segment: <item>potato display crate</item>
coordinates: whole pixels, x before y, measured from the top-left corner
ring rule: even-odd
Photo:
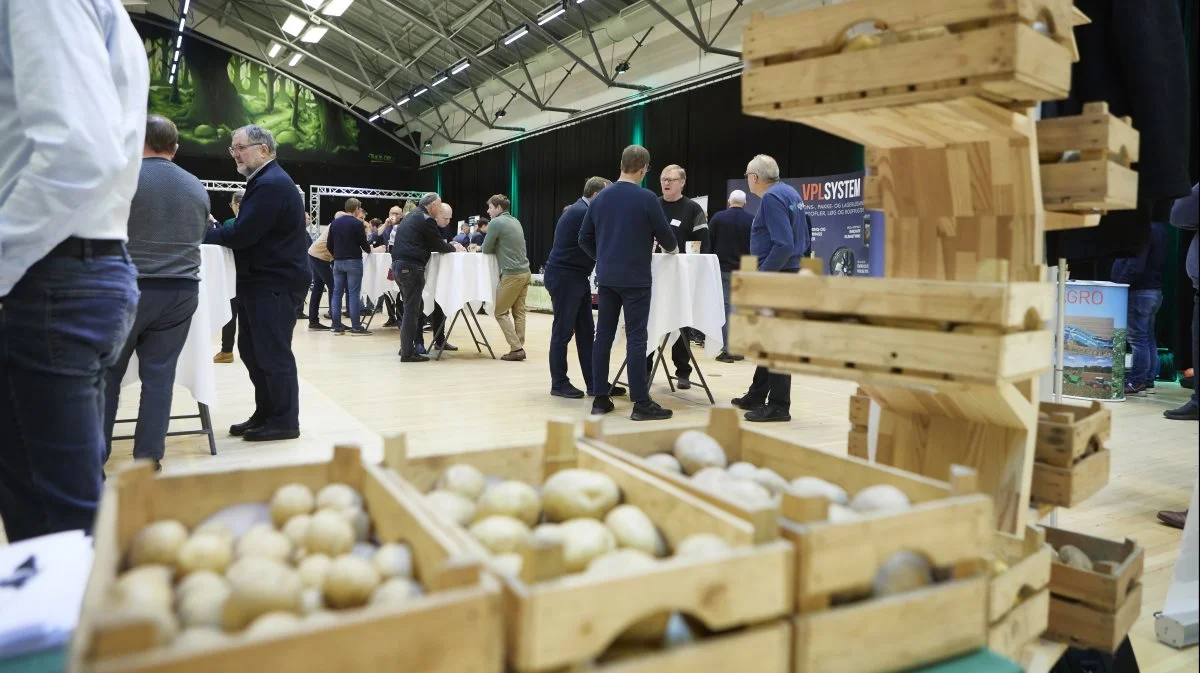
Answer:
[[[993,571],[989,588],[989,631],[988,648],[1013,659],[1019,659],[1026,647],[1036,642],[1047,629],[1050,597],[1049,590],[1052,551],[1045,543],[1045,533],[1039,527],[1027,526],[1024,536],[1019,537],[996,532],[992,550],[994,558],[1006,564],[1007,569],[999,573]]]
[[[854,395],[850,397],[848,418],[851,424],[851,428],[848,434],[848,454],[852,456],[866,460],[869,456],[869,429],[871,400],[864,390],[859,388]]]
[[[464,548],[411,496],[395,486],[391,475],[377,466],[363,463],[357,448],[336,447],[332,461],[157,477],[149,462],[137,463],[107,482],[94,526],[95,557],[71,651],[71,671],[91,673],[210,673],[218,671],[259,671],[369,673],[385,669],[403,673],[501,673],[503,665],[499,586],[483,571],[481,559]],[[300,624],[289,634],[251,639],[232,635],[226,644],[203,649],[155,649],[153,624],[142,621],[115,622],[105,618],[106,600],[134,536],[148,523],[172,518],[191,528],[227,506],[251,502],[267,503],[278,488],[296,482],[315,490],[335,482],[348,484],[361,494],[380,543],[405,541],[413,551],[415,574],[429,593],[399,606],[372,606],[336,614],[336,623]]]
[[[638,467],[754,525],[760,539],[781,535],[795,545],[794,600],[796,639],[793,651],[795,673],[889,673],[936,661],[987,644],[987,580],[978,567],[992,544],[991,503],[987,497],[973,493],[972,477],[966,473],[952,485],[853,458],[841,457],[793,444],[739,425],[738,410],[722,406],[712,410],[709,425],[607,434],[595,418],[585,424],[586,441],[596,448]],[[891,484],[905,493],[916,505],[905,512],[865,516],[861,521],[832,524],[825,521],[824,500],[784,496],[782,518],[773,507],[750,509],[694,484],[688,477],[655,467],[641,458],[656,452],[669,452],[680,433],[689,429],[701,430],[718,440],[730,461],[745,461],[772,469],[789,480],[806,474],[827,479],[853,492],[870,485]],[[835,596],[869,587],[882,562],[903,549],[920,553],[938,568],[956,567],[958,579],[900,595],[832,606]]]
[[[856,0],[771,18],[755,14],[743,32],[743,57],[748,65],[743,77],[743,111],[751,115],[801,122],[872,147],[938,146],[1018,136],[1021,116],[1000,105],[1026,106],[1035,101],[1065,98],[1070,88],[1074,20],[1071,0]],[[876,37],[857,36],[862,28],[881,31]],[[1050,29],[1047,36],[1034,27],[1040,23]]]
[[[1031,498],[1038,505],[1073,507],[1101,490],[1109,482],[1111,454],[1104,444],[1111,435],[1111,412],[1096,401],[1089,407],[1042,402],[1039,408],[1039,415]]]
[[[488,476],[519,480],[537,487],[555,471],[575,467],[601,472],[615,480],[622,492],[624,502],[638,506],[655,522],[669,547],[695,533],[715,533],[733,547],[727,552],[693,558],[663,558],[656,569],[614,577],[598,577],[579,574],[560,577],[561,549],[525,550],[521,577],[495,572],[502,583],[509,666],[522,673],[574,666],[573,671],[636,673],[721,673],[734,669],[757,673],[787,673],[792,636],[791,625],[784,617],[791,611],[793,547],[776,536],[764,540],[750,523],[719,509],[691,492],[578,440],[574,423],[550,421],[546,443],[456,454],[407,458],[403,440],[394,438],[385,443],[390,465],[398,465],[400,487],[414,497],[433,488],[440,475],[451,465],[472,465]],[[675,610],[719,633],[682,646],[605,664],[593,663],[622,632],[644,617]],[[464,546],[486,556],[484,548],[455,523],[441,517],[445,526]]]
[[[1050,585],[1051,599],[1047,637],[1079,647],[1088,647],[1113,652],[1125,638],[1141,611],[1144,550],[1131,539],[1118,542],[1047,526],[1045,532],[1047,541],[1056,549],[1064,545],[1073,545],[1089,556],[1095,568],[1091,571],[1066,565],[1057,561],[1052,563]]]
[[[1084,213],[1137,208],[1138,174],[1130,165],[1139,161],[1139,133],[1132,127],[1129,117],[1118,118],[1110,114],[1106,102],[1085,103],[1082,115],[1039,120],[1036,126],[1043,200],[1046,210]]]

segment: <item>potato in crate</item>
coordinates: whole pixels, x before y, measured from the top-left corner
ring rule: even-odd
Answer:
[[[1084,104],[1082,114],[1039,120],[1036,126],[1043,200],[1047,211],[1084,213],[1137,208],[1138,174],[1130,165],[1139,161],[1139,133],[1133,127],[1129,118],[1118,118],[1110,114],[1107,102],[1093,102]]]
[[[1053,527],[1045,526],[1046,539],[1055,551],[1051,570],[1050,589],[1051,596],[1048,637],[1078,647],[1092,648],[1114,652],[1128,634],[1141,611],[1144,550],[1132,540],[1117,542]]]

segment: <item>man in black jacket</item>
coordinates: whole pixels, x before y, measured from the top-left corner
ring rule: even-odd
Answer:
[[[425,285],[425,270],[432,252],[448,253],[463,249],[459,245],[445,241],[440,234],[435,218],[441,207],[440,195],[431,191],[423,196],[416,209],[411,212],[397,225],[392,252],[392,267],[395,280],[400,289],[403,312],[400,329],[401,341],[401,362],[426,362],[429,358],[416,352],[416,343],[420,335],[422,308],[421,296]]]
[[[723,343],[722,353],[716,358],[719,362],[729,363],[741,360],[743,356],[730,354],[728,350],[728,323],[731,310],[730,300],[730,287],[731,273],[739,269],[741,256],[750,255],[750,235],[753,216],[745,210],[746,193],[739,189],[731,192],[728,199],[728,208],[715,214],[710,223],[710,237],[712,252],[717,255],[721,273],[724,305],[726,320],[722,327]]]
[[[233,248],[237,271],[238,320],[242,327],[239,337],[239,351],[255,389],[256,410],[247,421],[230,426],[230,434],[252,442],[298,438],[299,434],[298,372],[291,347],[296,305],[311,279],[306,264],[306,253],[311,241],[306,230],[303,200],[294,182],[275,160],[275,139],[269,131],[252,124],[234,131],[229,150],[239,173],[248,178],[239,214],[234,226],[209,229],[203,242]]]
[[[707,218],[703,207],[683,194],[686,183],[686,172],[680,165],[672,164],[662,170],[660,176],[661,197],[657,200],[675,235],[677,249],[681,254],[687,252],[688,242],[699,242],[700,254],[710,253],[710,239]],[[670,349],[676,375],[675,386],[683,391],[690,388],[691,359],[690,342],[693,337],[693,330],[685,327]],[[653,354],[647,358],[647,368],[651,370],[653,363]]]

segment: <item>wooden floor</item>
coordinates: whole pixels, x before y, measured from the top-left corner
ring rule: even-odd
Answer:
[[[382,434],[404,432],[412,455],[461,452],[519,443],[535,443],[543,437],[547,418],[584,419],[591,401],[551,398],[546,353],[551,317],[530,313],[527,350],[531,360],[509,363],[476,354],[465,331],[458,327],[450,339],[463,349],[440,362],[401,364],[398,357],[399,339],[396,329],[377,329],[373,336],[361,338],[306,331],[304,321],[298,324],[293,343],[300,371],[302,437],[296,441],[255,445],[227,436],[227,425],[245,420],[253,409],[252,389],[241,362],[217,366],[219,403],[213,410],[219,456],[210,457],[206,441],[198,437],[169,437],[164,472],[269,464],[280,461],[327,459],[335,442],[359,444],[375,460],[381,456]],[[1161,609],[1178,554],[1181,532],[1158,524],[1154,515],[1160,509],[1184,509],[1188,504],[1198,467],[1196,423],[1164,420],[1161,411],[1181,404],[1189,391],[1162,385],[1159,394],[1112,405],[1114,416],[1112,478],[1108,488],[1076,509],[1059,513],[1060,526],[1112,538],[1132,537],[1146,548],[1143,610],[1131,636],[1143,673],[1195,673],[1200,657],[1195,647],[1180,652],[1159,644],[1154,636],[1153,613]],[[793,422],[765,427],[772,433],[814,448],[845,454],[848,399],[854,384],[797,376],[793,379]],[[659,425],[703,423],[709,406],[702,390],[670,394],[661,373],[651,392],[657,401],[676,412],[674,418]],[[753,368],[747,363],[721,364],[695,351],[718,402],[744,393]],[[491,317],[479,316],[486,333],[497,351],[505,350],[499,328]],[[130,460],[132,441],[115,445],[109,471]],[[136,414],[137,388],[124,389],[120,418]],[[176,388],[175,413],[195,413],[195,406],[186,390]],[[605,423],[628,425],[629,402],[625,398]],[[582,387],[576,362],[570,361],[575,385]],[[172,430],[187,429],[189,421],[173,424]]]

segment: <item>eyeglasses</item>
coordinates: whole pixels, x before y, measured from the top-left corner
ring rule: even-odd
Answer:
[[[249,143],[251,144],[239,145],[234,145],[229,147],[228,149],[231,156],[234,156],[239,153],[250,147],[262,145],[266,143]]]
[[[752,172],[746,172],[744,175],[747,179],[751,176],[760,177],[758,173]]]
[[[664,177],[659,179],[661,183],[670,183],[681,182],[684,178],[670,178]]]

